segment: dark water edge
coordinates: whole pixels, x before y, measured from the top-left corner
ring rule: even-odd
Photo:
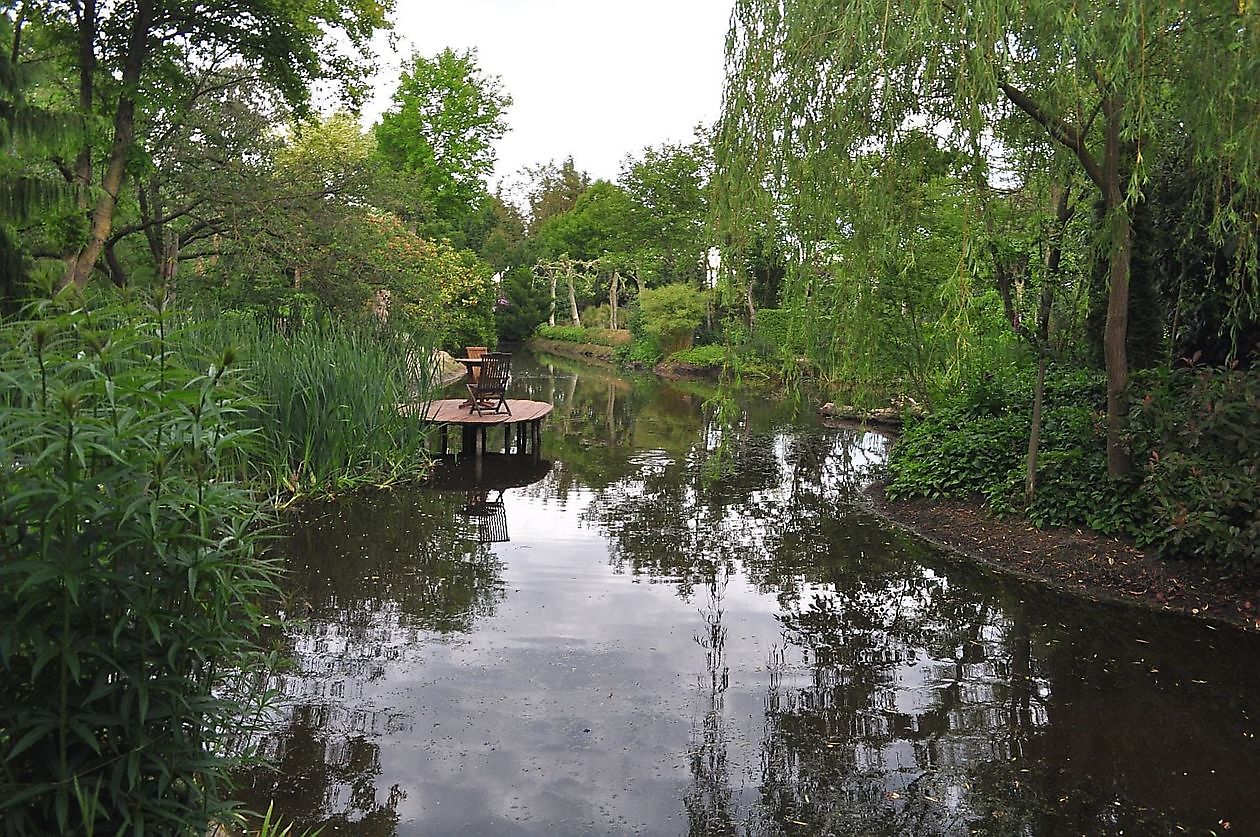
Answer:
[[[723,400],[709,387],[629,377],[564,359],[516,355],[512,396],[556,403],[546,427],[542,461],[503,455],[484,463],[478,483],[463,463],[424,489],[379,493],[297,511],[281,546],[290,567],[287,643],[294,666],[274,677],[282,698],[273,731],[258,743],[279,767],[240,776],[240,801],[330,834],[1125,834],[1260,833],[1260,751],[1253,722],[1260,709],[1260,643],[1257,638],[1121,607],[1081,602],[953,562],[860,510],[859,493],[884,458],[884,441],[872,433],[821,428],[805,406],[750,397]]]

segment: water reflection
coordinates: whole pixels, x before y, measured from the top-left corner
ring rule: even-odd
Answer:
[[[245,800],[261,808],[273,797],[285,817],[352,834],[1034,834],[1203,832],[1227,820],[1235,833],[1260,833],[1260,804],[1251,792],[1260,764],[1253,721],[1260,697],[1260,651],[1255,640],[1170,619],[1056,597],[952,563],[860,511],[860,489],[884,456],[884,441],[874,434],[821,428],[795,405],[748,398],[718,410],[712,390],[627,378],[566,361],[514,361],[520,395],[556,402],[536,470],[513,457],[444,462],[430,490],[386,493],[306,512],[286,542],[289,595],[299,616],[286,631],[295,668],[276,677],[287,713],[264,745],[281,763],[280,772],[249,774]]]
[[[273,686],[282,697],[281,729],[261,743],[263,754],[278,764],[278,770],[257,770],[243,776],[242,801],[261,811],[271,799],[288,816],[303,822],[318,822],[329,834],[345,830],[367,835],[396,834],[398,804],[407,795],[397,783],[379,793],[380,736],[415,734],[414,717],[407,709],[381,700],[371,684],[387,682],[411,665],[409,652],[429,641],[469,632],[477,620],[492,614],[505,595],[501,563],[488,546],[508,541],[505,488],[542,479],[552,463],[523,456],[487,456],[478,461],[448,457],[436,464],[432,482],[441,491],[375,493],[312,509],[289,523],[289,533],[279,544],[288,569],[285,592],[291,619],[287,636],[293,668],[277,675]]]

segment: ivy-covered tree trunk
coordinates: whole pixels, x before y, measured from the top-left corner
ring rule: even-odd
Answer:
[[[610,282],[609,307],[610,305],[609,322],[609,330],[617,328],[619,282],[620,278],[618,270],[613,269]]]
[[[557,276],[553,268],[549,273],[549,279],[550,291],[548,317],[548,325],[554,328],[555,324],[557,303],[556,293],[557,285]]]

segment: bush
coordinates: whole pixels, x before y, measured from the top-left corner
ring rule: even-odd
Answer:
[[[204,834],[210,821],[227,815],[221,792],[231,746],[248,714],[239,689],[259,663],[253,646],[263,621],[258,599],[272,590],[272,564],[259,558],[259,503],[231,476],[250,452],[239,366],[230,351],[195,370],[176,361],[165,312],[81,311],[42,314],[0,326],[0,516],[4,553],[0,591],[0,760],[4,765],[4,821],[7,834],[103,833]]]
[[[1152,381],[1132,410],[1132,430],[1136,449],[1147,461],[1142,493],[1156,529],[1149,542],[1159,555],[1172,558],[1220,558],[1233,567],[1249,571],[1260,568],[1260,428],[1260,373],[1198,367],[1169,373],[1161,380]]]
[[[596,328],[587,328],[579,326],[551,326],[543,324],[537,327],[534,334],[541,338],[567,342],[591,344],[615,347],[627,342],[629,338],[627,332]]]
[[[586,329],[580,326],[553,326],[542,324],[537,327],[535,331],[536,336],[546,339],[577,343],[588,343]]]
[[[661,351],[654,340],[645,337],[635,338],[617,347],[614,357],[620,363],[633,366],[654,366],[662,357]]]
[[[727,348],[719,344],[710,344],[708,345],[695,347],[676,352],[669,356],[669,360],[698,367],[721,367],[726,364],[727,356]]]
[[[495,309],[495,323],[499,341],[525,341],[533,334],[536,327],[547,320],[547,304],[542,295],[534,286],[536,280],[529,268],[517,267],[508,271],[501,283]]]
[[[756,312],[755,322],[752,332],[752,349],[764,355],[773,357],[793,353],[797,349],[790,338],[792,315],[790,311],[779,309],[761,309]]]
[[[606,330],[609,323],[611,310],[608,302],[597,306],[591,306],[584,309],[580,312],[580,322],[585,328]],[[618,329],[624,328],[627,320],[627,313],[625,308],[618,308]]]
[[[1036,497],[1025,506],[1023,489],[1032,387],[1029,375],[986,376],[970,384],[954,401],[906,427],[890,455],[888,496],[965,497],[980,493],[996,513],[1023,512],[1036,526],[1085,526],[1101,532],[1129,536],[1161,557],[1213,559],[1235,569],[1254,570],[1260,567],[1260,421],[1260,373],[1201,369],[1134,374],[1134,392],[1141,394],[1132,407],[1129,443],[1138,462],[1146,462],[1143,472],[1130,481],[1107,478],[1102,403],[1106,386],[1099,372],[1053,370],[1047,382]]]
[[[700,326],[705,314],[705,296],[690,286],[683,284],[673,284],[654,289],[646,289],[640,294],[638,316],[631,319],[632,329],[639,329],[643,335],[653,338],[666,354],[690,347],[696,329]]]

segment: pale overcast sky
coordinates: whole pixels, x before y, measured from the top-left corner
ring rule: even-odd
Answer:
[[[379,51],[383,68],[376,80],[376,95],[365,108],[364,119],[370,123],[389,105],[400,65],[414,48],[428,57],[449,46],[458,50],[477,48],[479,67],[499,77],[514,101],[507,114],[509,133],[499,142],[496,178],[510,178],[522,167],[572,155],[578,167],[596,177],[614,179],[624,157],[652,144],[691,141],[695,124],[712,122],[718,115],[723,78],[724,42],[733,0],[641,0],[631,3],[602,0],[398,0],[394,35],[399,39],[399,54],[390,54],[382,41]]]

